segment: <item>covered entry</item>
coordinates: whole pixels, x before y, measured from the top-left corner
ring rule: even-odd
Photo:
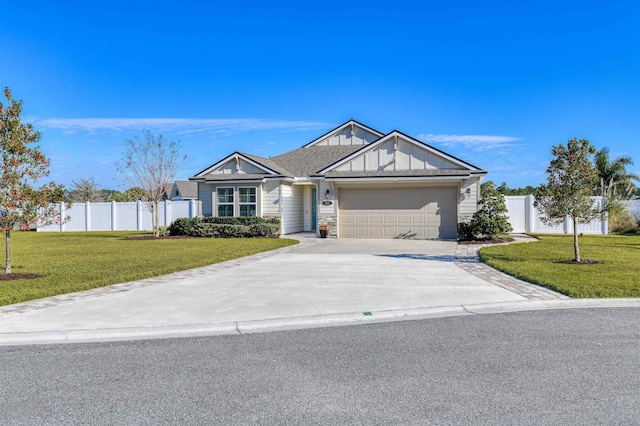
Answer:
[[[339,188],[339,215],[340,237],[351,238],[397,238],[420,239],[451,239],[457,237],[457,187],[416,187],[394,188]]]

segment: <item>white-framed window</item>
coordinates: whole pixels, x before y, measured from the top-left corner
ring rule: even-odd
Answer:
[[[256,187],[238,187],[238,196],[239,216],[257,216],[257,208]]]
[[[216,196],[217,216],[234,216],[234,187],[218,187],[216,190]]]

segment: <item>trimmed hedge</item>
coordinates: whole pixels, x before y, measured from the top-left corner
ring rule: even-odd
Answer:
[[[170,235],[181,235],[197,237],[230,238],[245,238],[277,236],[280,231],[280,220],[277,218],[270,218],[266,219],[258,217],[205,217],[201,218],[181,218],[174,221],[169,228]]]

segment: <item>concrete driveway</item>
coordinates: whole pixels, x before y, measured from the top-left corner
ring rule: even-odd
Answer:
[[[25,332],[59,330],[94,330],[118,328],[176,326],[242,321],[269,320],[286,318],[474,304],[525,301],[524,297],[467,273],[453,263],[457,243],[446,241],[328,239],[307,239],[302,244],[267,255],[259,255],[231,262],[215,270],[204,268],[176,277],[158,280],[157,284],[79,300],[12,315],[0,315],[0,331],[5,332]]]

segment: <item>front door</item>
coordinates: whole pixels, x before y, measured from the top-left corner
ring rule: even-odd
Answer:
[[[311,197],[311,202],[312,222],[312,229],[314,232],[317,228],[317,200],[316,187],[312,188]]]

